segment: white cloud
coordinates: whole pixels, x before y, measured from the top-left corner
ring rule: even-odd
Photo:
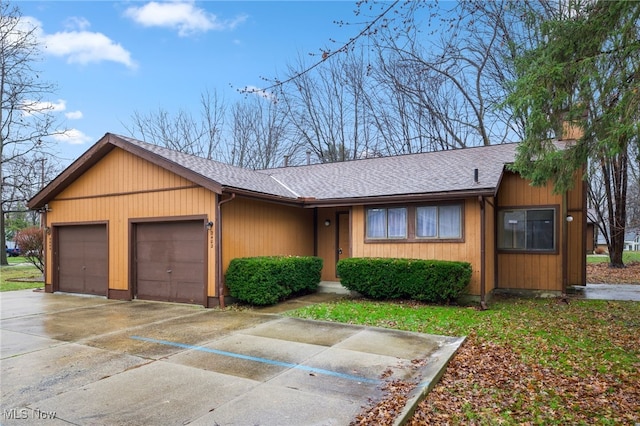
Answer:
[[[179,36],[188,36],[192,34],[213,30],[220,31],[229,29],[233,29],[248,18],[244,15],[239,16],[232,20],[221,21],[215,14],[212,14],[201,8],[196,7],[192,1],[184,2],[177,1],[167,2],[160,2],[152,1],[140,7],[130,7],[125,11],[125,15],[133,20],[133,21],[146,27],[161,27],[177,29]]]
[[[90,23],[86,18],[80,17],[70,17],[66,19],[65,26],[70,30],[85,30],[90,27]]]
[[[32,115],[45,112],[61,112],[66,110],[66,100],[58,100],[57,102],[43,101],[36,101],[26,100],[20,105],[20,109],[24,115]]]
[[[77,129],[69,129],[64,132],[60,134],[54,135],[53,138],[56,142],[69,144],[72,145],[80,145],[92,141],[92,138],[88,136],[81,131]]]
[[[80,111],[71,111],[64,114],[67,119],[74,120],[82,119],[83,117],[83,113]]]
[[[42,38],[47,47],[46,52],[55,56],[66,57],[69,63],[78,63],[82,64],[97,63],[104,61],[111,61],[122,64],[130,68],[134,69],[138,66],[131,58],[131,54],[119,44],[114,42],[102,33],[83,31],[67,31],[42,36]]]
[[[26,29],[33,28],[37,37],[46,48],[44,53],[60,57],[66,57],[69,63],[78,63],[82,64],[97,63],[105,61],[111,61],[122,64],[131,69],[137,68],[137,64],[131,59],[131,53],[102,33],[86,31],[90,24],[85,18],[75,17],[67,19],[67,27],[71,30],[48,34],[43,31],[41,22],[35,18],[26,16],[21,18],[22,27]]]

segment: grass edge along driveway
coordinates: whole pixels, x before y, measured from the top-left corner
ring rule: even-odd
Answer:
[[[568,304],[555,299],[534,299],[502,298],[492,300],[489,311],[481,311],[471,307],[435,306],[409,302],[377,302],[358,299],[315,305],[286,313],[295,317],[342,322],[453,336],[467,336],[467,339],[449,365],[442,379],[419,406],[409,425],[446,424],[637,424],[640,420],[640,302],[630,302],[589,300],[570,300]],[[402,407],[407,387],[399,385],[388,390],[386,400],[373,407],[367,407],[353,424],[393,424],[393,413]]]

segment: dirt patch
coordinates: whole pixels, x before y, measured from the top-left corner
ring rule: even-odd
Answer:
[[[586,269],[587,283],[594,284],[610,283],[611,284],[636,284],[640,285],[640,262],[631,262],[623,268],[611,268],[607,262],[603,263],[588,263]]]

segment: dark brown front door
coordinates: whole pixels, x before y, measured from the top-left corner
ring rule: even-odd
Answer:
[[[337,221],[338,225],[337,230],[337,253],[336,262],[342,259],[350,257],[350,243],[349,220],[349,212],[337,212]],[[340,276],[336,272],[336,276]]]
[[[58,240],[57,246],[58,250],[57,256],[58,270],[58,291],[107,296],[108,290],[108,243],[106,224],[93,225],[61,226],[55,228]]]
[[[136,280],[135,285],[136,297],[141,299],[198,304],[204,304],[206,282],[205,277],[205,238],[206,234],[203,221],[178,221],[180,222],[138,223],[135,227],[135,272]]]

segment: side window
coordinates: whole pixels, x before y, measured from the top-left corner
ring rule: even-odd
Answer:
[[[512,209],[499,211],[499,217],[498,232],[499,236],[498,243],[498,248],[502,250],[525,251],[546,251],[548,252],[556,250],[556,228],[555,224],[556,210],[553,208],[545,208],[543,209]]]

